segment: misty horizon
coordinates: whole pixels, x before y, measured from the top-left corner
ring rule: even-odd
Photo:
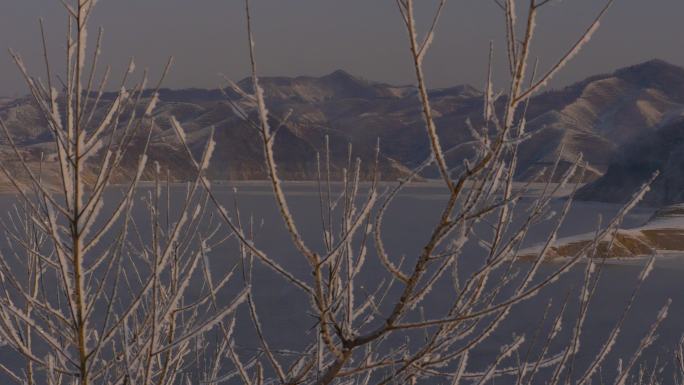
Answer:
[[[357,80],[367,82],[371,85],[381,85],[400,88],[411,88],[416,86],[408,80],[407,83],[393,83],[381,81],[357,75],[343,68],[338,68],[329,72],[317,76],[315,75],[303,74],[287,76],[274,74],[260,77],[262,80],[277,79],[319,79],[333,76],[336,74],[343,74]],[[577,84],[597,76],[607,76],[624,69],[643,66],[653,63],[662,64],[676,67],[684,69],[684,66],[672,63],[658,57],[634,63],[627,63],[612,70],[604,72],[600,72],[589,74],[585,78],[576,79],[566,84],[554,84],[545,88],[541,93],[559,91]],[[159,91],[178,91],[191,90],[214,91],[218,92],[222,89],[230,89],[230,86],[224,82],[215,86],[205,87],[189,85],[185,86],[174,87],[162,84]],[[456,84],[450,84],[434,87],[430,87],[430,90],[439,90],[463,87],[470,87],[482,93],[484,87],[469,83],[458,83]],[[0,93],[0,98],[11,99],[16,99],[30,97],[30,93],[26,92],[22,94],[6,95]],[[250,81],[250,75],[245,77],[236,79],[230,79],[240,83]],[[106,94],[117,94],[116,90],[112,88],[106,88]],[[144,89],[152,91],[155,87],[149,86]]]
[[[402,39],[404,32],[393,1],[367,3],[360,0],[346,1],[342,4],[326,1],[295,0],[285,4],[272,0],[262,0],[254,3],[254,27],[261,76],[323,76],[339,69],[364,79],[395,85],[414,84],[409,53]],[[104,27],[102,62],[112,63],[114,73],[120,73],[130,57],[134,57],[138,68],[148,68],[152,79],[159,74],[168,57],[173,56],[176,60],[163,86],[172,89],[195,88],[213,89],[223,83],[220,73],[236,81],[249,75],[248,62],[242,53],[246,46],[242,4],[238,2],[211,0],[193,3],[176,0],[152,0],[146,1],[123,0],[102,3],[94,13],[92,25]],[[684,5],[674,0],[659,0],[647,3],[636,0],[615,1],[596,35],[581,54],[550,84],[550,88],[560,88],[593,75],[606,73],[656,58],[677,65],[684,65],[684,52],[677,47],[675,36]],[[466,84],[481,90],[485,84],[489,40],[493,41],[496,52],[494,60],[496,74],[506,73],[501,24],[503,15],[493,1],[468,0],[456,4],[447,1],[432,50],[424,60],[430,89]],[[10,0],[0,16],[0,46],[13,49],[21,55],[31,71],[41,75],[42,49],[36,44],[40,35],[38,17],[44,18],[52,62],[61,63],[59,48],[63,46],[64,24],[61,17],[51,17],[63,11],[59,2],[47,0]],[[588,0],[569,2],[555,1],[544,9],[533,53],[540,61],[540,69],[545,69],[562,55],[562,49],[587,27],[601,4]],[[8,97],[26,95],[26,89],[7,51],[0,55],[0,95]],[[427,23],[438,2],[433,0],[416,4],[419,26]],[[495,76],[495,84],[505,84],[506,78]],[[93,29],[90,36],[92,50],[96,33]]]

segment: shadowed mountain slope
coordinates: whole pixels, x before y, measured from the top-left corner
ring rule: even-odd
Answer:
[[[659,171],[660,175],[653,183],[649,192],[644,196],[644,203],[656,206],[684,202],[684,117],[655,132],[643,134],[620,148],[612,163],[609,167],[605,175],[596,181],[583,187],[577,194],[580,199],[610,202],[625,202],[642,184],[648,180],[655,171]]]

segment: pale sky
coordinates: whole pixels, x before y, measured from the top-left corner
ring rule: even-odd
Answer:
[[[256,45],[260,72],[264,75],[322,75],[340,68],[367,79],[397,84],[407,84],[413,81],[405,33],[394,0],[252,0]],[[113,65],[120,74],[128,57],[135,56],[138,68],[149,68],[152,74],[159,73],[167,57],[173,54],[176,63],[164,86],[175,88],[192,87],[215,88],[220,82],[219,72],[239,80],[248,74],[244,25],[244,5],[242,0],[99,0],[91,27],[103,26],[105,32],[102,61]],[[589,45],[561,74],[554,85],[559,86],[595,74],[654,58],[659,58],[684,66],[684,28],[681,19],[684,14],[684,0],[617,0]],[[425,62],[427,77],[432,88],[467,83],[482,89],[489,41],[494,39],[497,49],[497,73],[500,80],[505,80],[504,53],[501,41],[503,16],[492,0],[448,0],[433,47]],[[43,78],[38,18],[45,18],[55,67],[63,62],[64,28],[66,17],[58,0],[0,0],[0,95],[11,96],[25,94],[24,85],[5,48],[12,48],[21,53],[31,69]],[[534,54],[539,57],[541,67],[549,66],[590,22],[604,0],[555,0],[541,12]],[[426,25],[437,0],[416,0],[420,22]],[[528,1],[518,1],[521,7]]]

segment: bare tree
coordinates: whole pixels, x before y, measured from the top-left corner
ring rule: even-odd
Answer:
[[[219,353],[206,348],[205,333],[218,327],[227,339],[235,322],[228,321],[238,305],[246,300],[247,286],[237,294],[223,294],[232,273],[217,278],[208,272],[210,249],[228,240],[208,210],[208,200],[199,179],[208,165],[214,146],[213,138],[208,141],[195,180],[188,183],[187,190],[176,193],[171,207],[172,190],[167,182],[165,190],[159,165],[152,165],[154,181],[147,189],[138,185],[147,164],[147,151],[154,122],[151,113],[157,103],[159,83],[146,95],[147,73],[129,88],[134,69],[133,60],[123,76],[116,97],[106,106],[101,105],[110,72],[107,67],[98,88],[94,89],[102,30],[87,65],[87,24],[96,1],[79,0],[73,4],[64,3],[69,22],[66,46],[66,69],[60,92],[56,88],[43,32],[47,83],[29,75],[19,54],[11,54],[24,77],[34,101],[47,122],[53,141],[59,180],[53,189],[42,176],[44,162],[28,159],[14,141],[4,123],[0,124],[22,168],[19,176],[0,164],[0,168],[15,187],[18,203],[1,223],[11,251],[0,256],[0,338],[27,363],[23,368],[0,366],[8,377],[21,384],[178,384],[196,360],[211,361],[220,369]],[[124,184],[114,184],[122,178],[120,167],[125,156],[138,156],[136,171]],[[130,142],[142,136],[144,145],[139,154],[129,152]]]
[[[381,191],[378,172],[364,190],[359,177],[359,160],[352,161],[351,150],[338,195],[331,192],[329,152],[324,153],[324,165],[318,158],[323,250],[317,250],[306,242],[289,206],[274,158],[273,142],[278,130],[271,125],[285,120],[270,115],[258,77],[249,2],[245,2],[251,72],[251,89],[242,89],[232,81],[228,84],[252,110],[235,109],[259,134],[263,145],[264,163],[282,221],[310,274],[302,276],[284,267],[258,247],[211,193],[223,220],[243,242],[247,259],[260,261],[298,289],[308,299],[317,322],[306,348],[286,356],[271,348],[258,319],[270,315],[250,298],[251,317],[258,336],[263,365],[252,365],[253,376],[241,363],[238,356],[230,356],[237,369],[213,380],[217,383],[239,378],[245,383],[324,384],[452,383],[473,382],[484,384],[496,377],[507,376],[509,382],[530,384],[540,379],[547,383],[590,384],[610,353],[640,287],[652,269],[653,259],[645,266],[623,312],[593,360],[583,368],[576,367],[583,328],[602,265],[596,255],[598,242],[610,238],[628,211],[640,201],[650,182],[646,183],[612,221],[597,227],[595,239],[550,272],[542,273],[541,266],[571,206],[572,195],[552,221],[550,203],[554,193],[583,171],[581,155],[556,184],[549,181],[526,210],[519,210],[522,192],[513,188],[519,144],[535,134],[526,132],[525,115],[531,96],[541,90],[589,41],[612,2],[608,1],[588,27],[548,71],[538,76],[530,56],[538,13],[550,1],[530,0],[523,9],[525,17],[520,23],[515,0],[497,1],[503,13],[506,30],[506,54],[509,71],[506,97],[494,93],[492,74],[493,47],[490,51],[490,62],[483,106],[483,126],[471,128],[477,154],[453,170],[448,163],[434,121],[422,63],[430,47],[445,1],[441,1],[424,38],[418,37],[413,0],[397,0],[397,6],[406,29],[420,103],[432,154],[414,173],[392,189]],[[388,254],[383,242],[382,225],[385,214],[400,190],[425,167],[435,164],[450,195],[419,255],[402,258]],[[502,326],[514,307],[537,295],[584,260],[586,264],[578,298],[578,312],[572,321],[563,320],[570,297],[564,299],[559,314],[544,314],[543,320],[553,324],[546,335],[514,335],[489,362],[470,363],[469,356]],[[625,384],[643,351],[654,341],[656,329],[668,313],[669,302],[665,304],[634,353],[617,372],[614,384]],[[529,232],[542,223],[552,229],[533,261],[523,269],[515,257]],[[385,269],[383,281],[362,279],[370,257],[378,257]],[[479,242],[484,249],[480,256],[463,252],[467,242]],[[450,305],[444,309],[429,309],[429,298],[436,295]],[[552,351],[562,334],[561,327],[572,331],[560,350]],[[474,271],[460,271],[465,259],[480,261]],[[262,366],[271,368],[272,378],[265,381]],[[547,175],[559,174],[559,159]],[[451,287],[451,291],[435,293],[436,287]],[[512,219],[522,211],[524,215],[518,222]]]
[[[332,188],[329,145],[318,161],[322,247],[311,246],[292,212],[278,172],[273,145],[278,131],[288,120],[270,115],[258,76],[249,3],[245,3],[251,74],[251,90],[228,82],[242,100],[232,100],[236,111],[258,134],[263,148],[264,164],[281,219],[308,274],[284,266],[255,242],[250,225],[242,222],[238,205],[228,210],[204,174],[215,146],[212,138],[199,156],[192,151],[179,121],[170,122],[197,173],[182,192],[174,189],[155,164],[151,186],[139,185],[146,166],[157,92],[146,93],[147,76],[127,88],[133,66],[124,74],[121,89],[102,117],[96,115],[110,71],[94,89],[100,45],[99,38],[87,69],[87,23],[95,0],[79,0],[73,5],[64,3],[69,17],[65,79],[58,93],[46,53],[47,84],[29,75],[19,55],[12,54],[53,136],[59,180],[56,190],[46,187],[42,175],[44,161],[31,162],[1,124],[22,168],[20,177],[0,163],[0,168],[16,187],[18,203],[3,223],[12,252],[0,256],[0,338],[26,362],[23,368],[0,366],[7,377],[21,384],[164,384],[197,383],[294,384],[485,383],[502,376],[512,383],[591,384],[608,357],[641,286],[653,268],[654,259],[645,266],[622,313],[592,361],[580,368],[577,359],[585,323],[603,263],[595,256],[600,242],[611,238],[623,218],[649,188],[647,182],[610,222],[597,226],[595,239],[550,271],[541,267],[572,204],[571,197],[554,217],[551,208],[552,197],[583,169],[581,157],[561,176],[558,184],[548,183],[525,208],[520,199],[527,189],[513,189],[519,145],[535,133],[527,133],[525,115],[530,99],[588,42],[612,1],[608,2],[583,34],[547,72],[537,77],[530,55],[538,13],[550,0],[528,0],[524,20],[519,23],[515,0],[499,0],[506,27],[506,54],[509,70],[505,97],[494,93],[491,48],[481,127],[470,127],[477,154],[453,170],[448,163],[433,116],[422,64],[430,46],[445,3],[441,1],[424,38],[417,33],[413,0],[396,0],[407,33],[410,56],[415,71],[417,91],[432,155],[408,177],[390,188],[382,188],[378,167],[381,144],[376,147],[375,173],[369,183],[361,182],[361,166],[351,149],[339,188]],[[449,195],[419,255],[404,257],[392,255],[383,242],[383,220],[398,194],[418,173],[434,163]],[[250,291],[255,261],[271,269],[309,301],[317,332],[301,335],[305,348],[273,347],[260,320],[270,316]],[[572,292],[565,297],[558,312],[541,309],[539,334],[511,336],[487,362],[474,362],[469,358],[505,324],[515,307],[533,298],[574,268],[584,272],[577,295],[577,313],[569,322],[566,316]],[[231,289],[232,269],[221,275],[209,267],[213,249],[227,244],[237,244],[243,278]],[[669,303],[663,307],[632,356],[626,357],[612,382],[619,385],[628,381],[642,353],[654,341],[656,329],[666,316]],[[114,184],[121,163],[134,137],[142,132],[145,144],[133,177],[124,185]],[[550,227],[548,237],[531,263],[521,265],[516,257],[525,240],[541,224]],[[254,336],[255,355],[236,348],[236,310],[242,302],[253,328],[240,331]],[[466,244],[480,243],[481,253],[466,253]],[[372,271],[371,258],[377,258],[383,272]],[[557,174],[559,159],[546,175]],[[444,306],[429,307],[436,296]],[[369,274],[382,279],[367,280]]]

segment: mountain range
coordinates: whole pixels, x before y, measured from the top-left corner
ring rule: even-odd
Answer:
[[[684,69],[660,60],[653,60],[605,74],[593,76],[564,88],[542,93],[532,98],[527,116],[527,131],[534,134],[521,147],[517,180],[528,180],[550,165],[560,156],[562,168],[574,162],[580,152],[588,163],[583,182],[589,183],[580,191],[581,198],[614,201],[624,200],[656,168],[663,173],[647,197],[649,203],[666,204],[684,201],[684,178],[679,177],[684,166],[683,128],[684,96]],[[339,70],[321,77],[263,77],[261,82],[270,112],[276,117],[290,116],[279,129],[275,142],[275,155],[285,179],[314,179],[317,174],[316,153],[323,153],[327,136],[335,173],[347,165],[350,144],[354,156],[363,160],[362,174],[372,173],[376,142],[380,143],[380,169],[383,179],[393,179],[405,175],[428,157],[430,151],[415,87],[388,85],[359,78]],[[236,98],[235,94],[217,89],[161,89],[159,102],[153,113],[155,123],[149,156],[170,170],[175,180],[184,180],[193,173],[168,120],[173,116],[183,125],[193,151],[200,152],[213,126],[218,147],[208,173],[212,178],[240,180],[265,178],[260,140],[254,129],[237,115],[228,98]],[[475,126],[482,122],[482,92],[475,87],[461,85],[448,88],[434,89],[429,92],[441,141],[451,167],[458,167],[470,153],[470,148],[458,145],[472,140],[468,122]],[[20,98],[0,98],[0,116],[27,157],[34,160],[53,151],[49,132],[38,110],[28,97]],[[14,158],[6,139],[0,140],[0,161],[11,164]],[[237,84],[250,90],[251,81],[247,78]],[[436,177],[436,170],[425,170],[423,177]],[[114,98],[115,94],[104,94],[104,104]],[[273,120],[273,127],[281,126],[281,122]]]

